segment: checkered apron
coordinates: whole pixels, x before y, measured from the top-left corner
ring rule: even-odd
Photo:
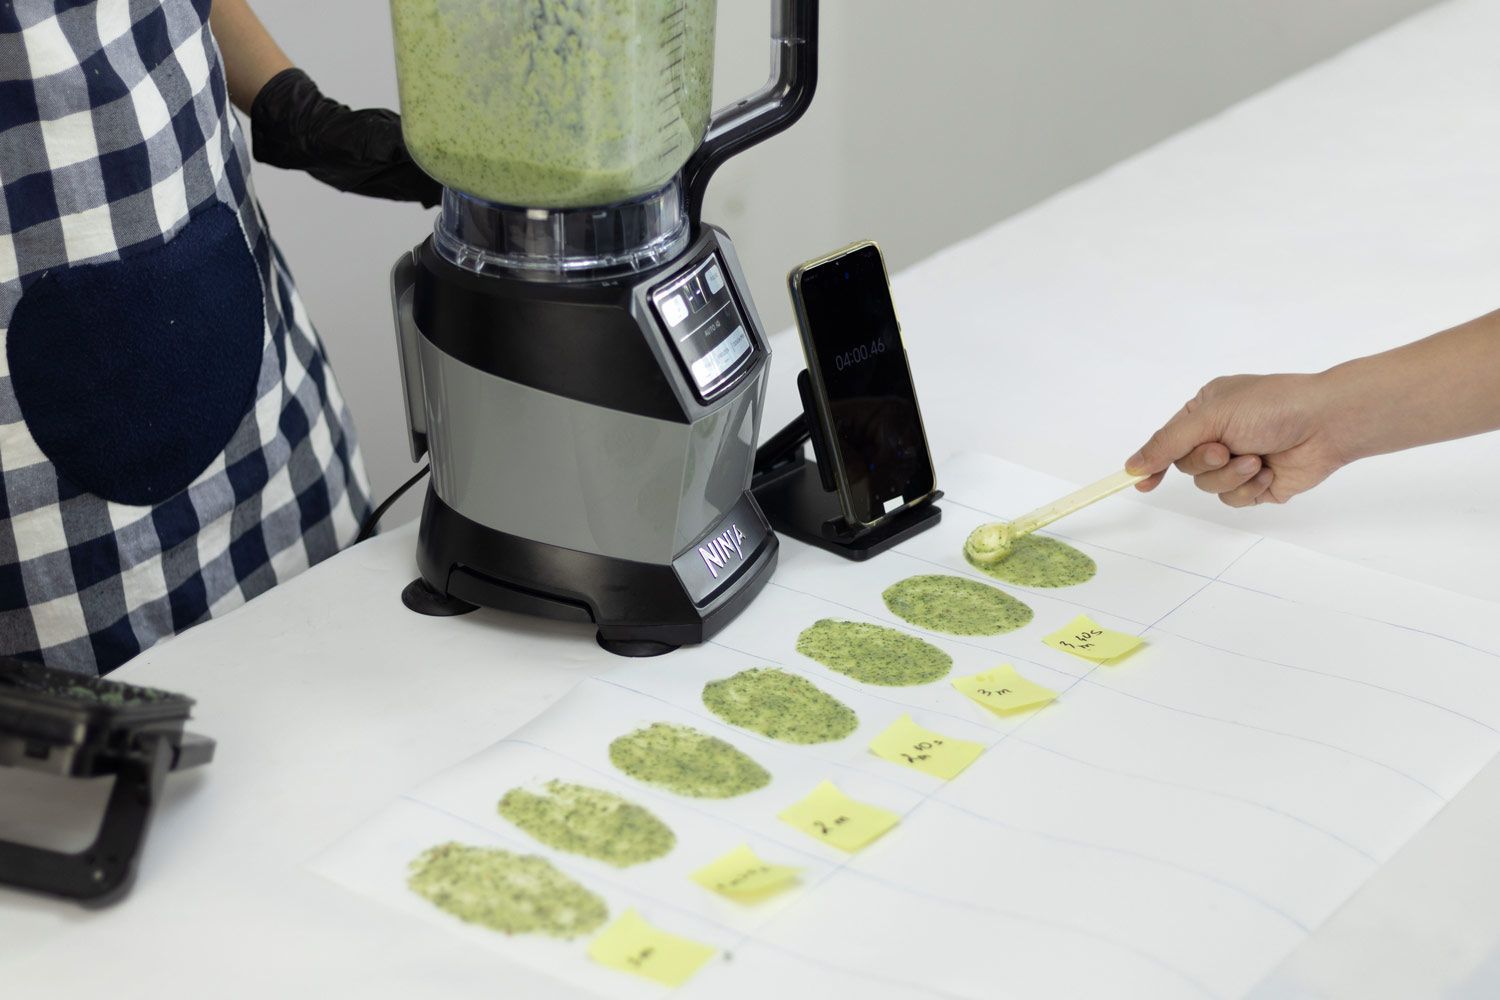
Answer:
[[[0,0],[0,348],[0,651],[84,673],[104,673],[165,637],[235,607],[349,544],[368,509],[368,487],[349,416],[320,344],[250,186],[245,143],[228,101],[219,53],[208,27],[209,0]]]

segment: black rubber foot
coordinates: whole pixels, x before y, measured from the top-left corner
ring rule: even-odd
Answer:
[[[651,657],[665,654],[680,648],[678,645],[651,640],[607,639],[600,633],[596,633],[596,640],[601,648],[615,655],[630,657]]]
[[[463,615],[476,610],[478,606],[457,598],[439,593],[423,579],[419,577],[407,585],[402,592],[402,602],[410,610],[423,615],[441,617]]]

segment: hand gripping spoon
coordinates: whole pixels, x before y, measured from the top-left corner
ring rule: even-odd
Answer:
[[[992,565],[1008,557],[1016,540],[1076,511],[1094,503],[1141,481],[1148,477],[1121,471],[1045,505],[1011,522],[993,522],[978,526],[967,538],[964,547],[965,555],[977,565]]]

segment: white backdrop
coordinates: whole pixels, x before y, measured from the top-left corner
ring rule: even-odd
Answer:
[[[772,332],[790,325],[783,277],[790,265],[856,238],[875,238],[896,270],[1037,201],[1430,4],[1431,0],[1107,0],[928,0],[824,0],[819,93],[810,112],[794,129],[733,161],[715,177],[705,214],[733,234],[761,314]],[[303,176],[262,167],[254,181],[353,408],[376,493],[382,496],[410,474],[388,301],[388,272],[397,255],[426,236],[431,220],[422,209],[341,195]],[[397,106],[387,6],[375,0],[251,0],[284,49],[332,95],[354,106]],[[769,4],[763,0],[721,0],[715,104],[756,88],[766,75]],[[777,340],[777,349],[798,351],[795,340]],[[416,510],[408,501],[392,520]]]

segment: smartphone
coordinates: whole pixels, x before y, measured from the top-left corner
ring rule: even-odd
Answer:
[[[820,427],[845,518],[851,523],[869,526],[929,497],[935,490],[935,474],[882,256],[875,243],[864,240],[793,269],[789,275],[789,288],[804,348]]]

